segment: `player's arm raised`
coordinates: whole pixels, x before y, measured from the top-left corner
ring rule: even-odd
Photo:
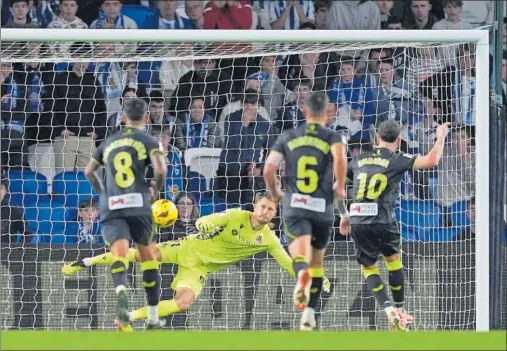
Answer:
[[[436,133],[437,139],[434,145],[430,151],[426,155],[417,157],[415,160],[413,167],[415,169],[425,169],[432,168],[437,166],[443,154],[445,142],[449,127],[449,123],[445,123],[438,126]]]
[[[216,232],[218,229],[227,225],[230,216],[233,210],[229,210],[227,211],[213,214],[201,217],[196,221],[196,228],[202,233],[207,234]]]
[[[276,203],[278,203],[283,195],[277,184],[277,176],[276,174],[284,158],[283,154],[280,152],[275,150],[271,150],[266,160],[265,165],[263,171],[264,178],[266,186],[271,198]]]

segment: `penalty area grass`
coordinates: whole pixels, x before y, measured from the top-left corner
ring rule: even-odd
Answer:
[[[498,331],[485,333],[469,332],[415,332],[403,333],[358,331],[354,332],[279,332],[259,331],[255,332],[197,331],[182,332],[158,331],[126,333],[97,331],[3,331],[1,335],[1,350],[313,350],[502,350],[506,350],[506,331]]]

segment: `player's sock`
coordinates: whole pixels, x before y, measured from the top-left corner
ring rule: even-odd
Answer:
[[[294,272],[296,277],[298,277],[299,272],[303,270],[308,269],[308,262],[305,256],[297,256],[293,258],[293,266]]]
[[[380,277],[378,268],[366,269],[363,268],[363,274],[365,278],[368,287],[381,307],[388,312],[392,310],[393,308],[384,285]]]
[[[158,323],[159,317],[158,319],[157,307],[159,300],[160,280],[159,273],[159,269],[160,263],[154,259],[149,261],[145,261],[141,263],[141,269],[143,273],[143,285],[145,289],[147,297],[148,307],[148,318],[149,323]]]
[[[400,257],[396,260],[391,262],[386,262],[386,265],[389,272],[389,283],[395,308],[396,308],[398,312],[403,313],[404,295],[404,275],[402,263]]]
[[[116,288],[117,295],[120,291],[125,290],[125,284],[127,273],[129,263],[127,259],[122,257],[112,257],[111,271],[113,278],[114,285]]]
[[[309,271],[312,277],[312,284],[310,290],[310,297],[308,307],[315,309],[317,305],[319,297],[320,297],[323,285],[324,269],[323,267],[315,268],[309,267]]]
[[[180,312],[180,310],[176,303],[177,302],[173,299],[169,300],[164,300],[159,302],[158,307],[158,316],[163,317],[171,315]],[[145,319],[148,317],[148,306],[141,308],[131,312],[130,315],[130,320],[135,321]]]

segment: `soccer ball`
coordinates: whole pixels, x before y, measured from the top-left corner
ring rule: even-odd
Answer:
[[[154,223],[158,226],[162,228],[170,227],[174,224],[178,217],[178,211],[174,203],[168,200],[164,199],[159,199],[153,203],[151,207]]]

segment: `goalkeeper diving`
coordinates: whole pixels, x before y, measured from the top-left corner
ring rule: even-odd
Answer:
[[[208,274],[216,272],[258,253],[267,251],[291,276],[295,277],[291,259],[282,246],[279,240],[268,225],[276,214],[276,204],[266,193],[259,193],[256,198],[253,212],[236,209],[230,209],[224,212],[213,214],[199,218],[195,224],[200,233],[191,235],[179,240],[160,243],[156,245],[156,257],[159,262],[175,264],[179,266],[177,274],[171,285],[176,294],[172,300],[159,301],[158,310],[159,317],[165,317],[188,309],[199,296],[207,279]],[[96,256],[82,259],[65,265],[62,269],[63,275],[72,275],[90,266],[97,265],[109,265],[114,261],[110,252]],[[129,313],[130,321],[134,321],[146,319],[148,315],[148,308],[144,307]],[[140,262],[139,252],[135,249],[129,249],[128,262]],[[122,331],[131,331],[131,325],[124,327],[115,321],[116,326]],[[325,279],[324,290],[329,291],[330,285],[329,280]]]

